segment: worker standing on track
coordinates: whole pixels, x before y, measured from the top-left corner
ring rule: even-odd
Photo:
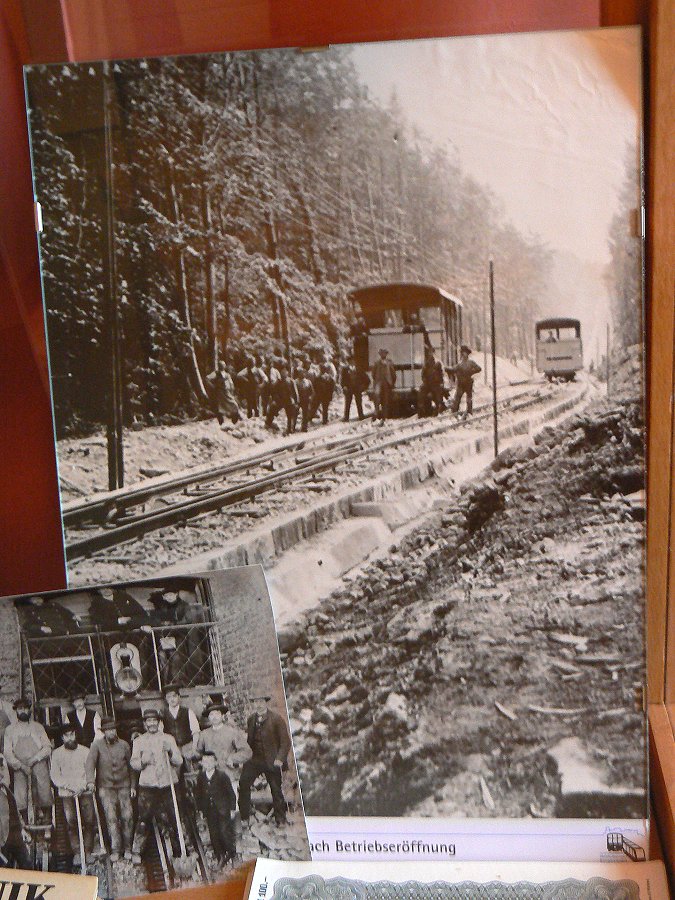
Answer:
[[[97,790],[110,840],[110,862],[117,862],[122,852],[126,861],[132,859],[133,816],[132,800],[136,792],[134,787],[132,795],[132,781],[129,766],[131,751],[129,744],[118,736],[116,723],[113,717],[103,717],[101,721],[102,737],[95,740],[89,751],[86,762],[86,774],[88,791]]]
[[[458,413],[462,397],[466,395],[466,410],[465,415],[470,415],[473,410],[472,403],[473,381],[473,377],[483,370],[474,360],[470,359],[471,349],[466,345],[462,345],[460,349],[460,362],[456,365],[447,369],[447,373],[454,376],[456,380],[456,388],[451,409],[453,413]]]
[[[17,721],[7,726],[4,737],[4,754],[13,776],[13,789],[18,809],[26,822],[29,798],[28,779],[32,780],[33,799],[38,824],[50,822],[53,802],[49,765],[52,747],[48,736],[43,726],[38,722],[31,719],[31,705],[28,700],[21,698],[14,703]]]
[[[299,405],[301,416],[301,431],[307,432],[314,400],[314,388],[312,382],[307,375],[305,370],[301,368],[298,370],[296,382],[297,386]]]
[[[341,384],[344,396],[344,414],[343,419],[345,422],[349,421],[352,399],[354,399],[358,415],[359,420],[364,419],[362,396],[363,392],[368,390],[370,382],[368,374],[362,369],[358,367],[353,357],[342,370],[341,379]]]
[[[433,348],[428,348],[425,354],[425,362],[423,367],[418,408],[418,414],[422,416],[430,413],[436,417],[443,408],[443,391],[444,383],[442,363],[436,359]]]
[[[375,415],[382,422],[389,417],[391,410],[391,401],[396,378],[394,363],[388,358],[388,350],[384,348],[379,348],[379,358],[373,366],[372,375],[374,391]]]
[[[78,743],[76,727],[70,722],[61,728],[62,745],[54,750],[51,759],[51,778],[61,800],[66,821],[68,837],[71,851],[74,855],[73,865],[78,866],[83,862],[90,862],[94,844],[95,813],[93,795],[87,784],[86,766],[89,754],[88,748]],[[81,861],[78,819],[78,804],[85,860]]]
[[[269,403],[265,422],[266,428],[271,428],[278,413],[283,409],[286,414],[287,423],[286,434],[292,434],[295,430],[299,401],[296,383],[290,375],[288,367],[284,366],[281,371],[281,378],[271,386]]]
[[[216,369],[207,376],[206,380],[209,386],[212,406],[219,425],[223,425],[226,416],[235,424],[242,418],[237,404],[233,379],[224,362],[220,361]]]
[[[136,865],[141,863],[141,855],[146,843],[148,828],[154,816],[163,819],[168,826],[174,855],[178,855],[180,851],[177,838],[176,823],[173,810],[170,785],[178,782],[178,773],[183,763],[183,758],[173,736],[159,732],[161,717],[157,709],[146,709],[143,714],[146,732],[134,739],[130,764],[131,768],[140,773],[138,785],[138,819],[133,839],[132,852],[132,860]]]

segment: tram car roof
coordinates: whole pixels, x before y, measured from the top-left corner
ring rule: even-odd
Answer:
[[[580,327],[580,320],[572,318],[562,317],[558,317],[556,318],[551,318],[539,320],[535,324],[536,329],[553,328]]]
[[[363,308],[385,308],[398,307],[403,308],[413,303],[425,305],[437,305],[441,301],[458,306],[464,306],[459,298],[436,286],[412,283],[385,283],[358,288],[348,292],[352,302],[358,302]]]

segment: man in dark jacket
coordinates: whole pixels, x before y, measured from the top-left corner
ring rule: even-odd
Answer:
[[[283,409],[286,414],[287,425],[286,434],[292,434],[295,430],[299,401],[296,383],[290,375],[288,367],[284,366],[281,370],[281,378],[270,387],[270,398],[265,423],[267,428],[271,428],[277,414]]]
[[[113,717],[104,717],[101,722],[102,737],[95,740],[89,751],[85,766],[87,789],[91,791],[97,790],[110,840],[111,862],[116,862],[122,852],[126,860],[131,860],[132,854],[133,817],[132,798],[135,794],[137,780],[132,784],[131,773],[129,767],[131,753],[130,744],[118,737],[116,723]]]
[[[354,359],[350,359],[342,371],[341,378],[341,385],[343,389],[344,399],[344,421],[349,422],[352,399],[354,399],[356,405],[358,417],[361,421],[364,417],[362,399],[363,392],[367,391],[370,383],[370,380],[367,372],[357,366]]]
[[[275,819],[277,825],[285,824],[287,809],[282,790],[282,770],[287,764],[287,759],[291,746],[290,738],[283,718],[268,708],[270,696],[257,694],[250,698],[254,711],[247,721],[247,740],[252,752],[251,758],[244,763],[239,783],[239,805],[242,821],[247,823],[251,810],[251,787],[258,776],[264,774],[272,794]]]
[[[236,855],[235,835],[233,821],[236,808],[236,797],[230,780],[226,773],[216,769],[216,757],[212,751],[204,751],[201,760],[201,771],[196,779],[195,798],[198,809],[202,812],[208,825],[212,849],[219,863],[223,866]]]
[[[442,363],[436,359],[433,348],[429,348],[426,352],[422,375],[418,407],[418,414],[422,416],[431,412],[435,417],[443,409],[443,391],[444,383]]]
[[[314,402],[314,387],[304,368],[300,368],[297,373],[297,377],[296,381],[298,393],[299,406],[301,414],[301,431],[306,432],[308,427]]]
[[[481,367],[474,361],[470,359],[471,349],[466,345],[462,345],[460,349],[460,362],[456,365],[447,369],[448,374],[454,376],[456,380],[456,387],[455,394],[452,405],[452,413],[458,413],[462,397],[466,394],[466,415],[472,414],[472,403],[473,377],[482,371]]]
[[[75,691],[71,696],[71,701],[74,709],[67,713],[67,719],[69,723],[75,730],[77,743],[89,749],[96,738],[101,737],[100,728],[101,717],[98,711],[86,708],[86,693],[82,691]]]
[[[236,383],[246,403],[247,417],[250,418],[259,415],[259,410],[258,406],[260,390],[264,382],[264,376],[260,369],[257,368],[254,356],[247,356],[244,368],[237,373]]]

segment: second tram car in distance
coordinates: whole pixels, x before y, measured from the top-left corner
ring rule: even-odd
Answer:
[[[459,350],[462,340],[462,303],[458,298],[437,287],[411,283],[379,284],[350,291],[350,298],[363,322],[361,328],[356,328],[353,337],[355,363],[365,370],[372,369],[380,349],[387,349],[396,370],[396,383],[394,389],[394,412],[402,415],[417,408],[417,393],[420,387],[426,348],[434,348],[437,358],[444,367],[455,365],[459,359]]]
[[[551,318],[538,321],[535,326],[537,371],[543,374],[551,381],[555,379],[574,380],[576,372],[583,369],[583,352],[580,321],[572,318]]]

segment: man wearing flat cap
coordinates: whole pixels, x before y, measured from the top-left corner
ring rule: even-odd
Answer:
[[[130,762],[131,768],[139,773],[138,790],[138,818],[133,840],[132,859],[135,864],[141,864],[141,857],[147,837],[148,827],[153,817],[159,817],[165,821],[170,833],[172,846],[175,856],[180,852],[177,839],[176,824],[172,803],[170,784],[177,784],[179,770],[184,760],[173,736],[160,732],[159,728],[161,716],[157,709],[149,708],[142,713],[146,731],[134,739]]]
[[[224,772],[234,785],[238,781],[242,763],[251,756],[245,733],[239,728],[229,715],[229,708],[225,703],[212,702],[204,710],[209,727],[200,732],[196,745],[197,756],[201,756],[206,751],[214,753],[218,770]]]
[[[28,778],[32,779],[33,802],[35,806],[36,818],[39,823],[50,820],[53,801],[49,769],[49,760],[52,749],[50,740],[43,726],[31,718],[31,704],[26,698],[19,698],[14,704],[17,720],[7,726],[4,737],[4,751],[6,760],[12,773],[14,793],[19,811],[26,821],[28,805]]]
[[[460,361],[454,366],[446,369],[448,374],[454,376],[456,383],[456,389],[451,408],[453,413],[458,413],[462,397],[466,395],[466,415],[472,414],[472,403],[473,381],[474,376],[482,371],[481,367],[477,364],[474,360],[470,359],[471,349],[466,345],[462,345],[460,349]]]
[[[76,727],[68,721],[61,729],[62,745],[54,750],[51,759],[51,779],[61,799],[66,820],[70,848],[75,857],[73,862],[75,866],[81,865],[77,810],[79,804],[86,863],[90,860],[94,843],[94,828],[95,816],[92,794],[87,787],[86,766],[89,750],[77,742]]]
[[[110,861],[115,863],[123,852],[126,860],[131,860],[133,816],[131,778],[129,767],[131,752],[129,744],[118,736],[115,719],[111,717],[103,717],[101,721],[101,729],[103,736],[94,741],[89,751],[86,763],[87,788],[93,792],[97,788],[109,836],[111,848]]]
[[[251,810],[251,787],[260,774],[264,774],[272,794],[275,819],[277,825],[285,824],[287,807],[282,793],[282,770],[287,764],[287,759],[291,746],[290,739],[286,725],[281,716],[269,709],[270,696],[263,692],[253,692],[250,698],[254,713],[249,717],[247,725],[247,739],[253,755],[243,766],[239,785],[239,805],[242,822],[248,822]]]

